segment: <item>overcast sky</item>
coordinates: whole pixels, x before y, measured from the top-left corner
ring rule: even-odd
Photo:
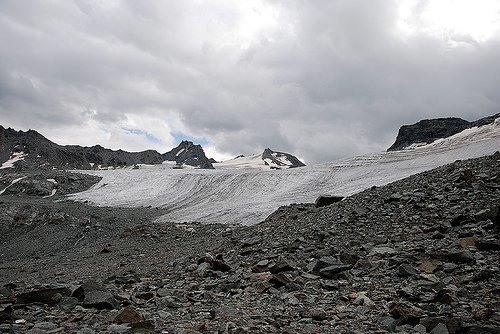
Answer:
[[[185,138],[203,144],[209,156],[219,159],[260,152],[266,147],[295,154],[310,164],[358,154],[385,150],[394,140],[400,125],[413,123],[424,118],[456,116],[471,120],[500,112],[500,0],[393,0],[238,1],[234,0],[195,1],[39,0],[0,0],[0,125],[22,130],[35,129],[58,144],[102,145],[109,148],[136,151],[153,148],[163,153]]]

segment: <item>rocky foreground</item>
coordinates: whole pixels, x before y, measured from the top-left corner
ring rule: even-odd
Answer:
[[[280,208],[263,222],[251,227],[183,223],[159,224],[153,218],[165,212],[151,208],[127,209],[97,208],[65,200],[63,191],[48,198],[14,188],[0,196],[0,332],[5,333],[347,333],[500,333],[500,240],[500,153],[489,157],[458,162],[381,187],[374,187],[328,206],[317,207],[313,204],[297,204]],[[32,175],[24,180],[42,180],[48,176]],[[4,175],[7,184],[20,176]]]

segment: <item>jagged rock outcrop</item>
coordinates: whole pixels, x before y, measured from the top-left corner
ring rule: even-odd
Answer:
[[[495,115],[489,116],[473,122],[470,122],[460,118],[448,118],[426,119],[411,125],[404,125],[400,128],[396,139],[393,145],[386,150],[388,151],[395,151],[404,149],[415,144],[428,144],[438,139],[449,137],[466,129],[477,126],[482,126],[493,122],[496,118],[500,117],[500,113]]]
[[[292,155],[287,153],[274,151],[268,148],[266,148],[262,154],[262,160],[267,164],[271,165],[275,165],[279,167],[285,167],[289,168],[302,167],[306,165],[301,162],[298,158]]]
[[[240,155],[230,160],[228,160],[216,165],[217,168],[232,169],[258,169],[262,170],[277,169],[275,170],[306,166],[296,157],[288,153],[274,151],[268,148],[266,148],[262,153],[249,156]]]
[[[395,143],[386,151],[394,151],[403,149],[413,144],[428,144],[440,138],[445,138],[462,131],[468,128],[470,124],[469,122],[460,118],[439,118],[437,119],[429,119],[423,120],[411,125],[404,125],[400,128]]]
[[[210,160],[206,156],[204,151],[201,145],[196,145],[189,141],[182,141],[178,146],[170,151],[163,154],[162,156],[165,161],[172,161],[176,162],[177,166],[180,168],[185,165],[194,166],[192,167],[207,169],[212,169],[214,168]]]

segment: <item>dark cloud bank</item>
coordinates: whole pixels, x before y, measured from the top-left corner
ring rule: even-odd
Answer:
[[[104,146],[134,150],[153,148],[165,152],[183,135],[208,141],[209,153],[229,156],[255,153],[267,147],[294,153],[309,163],[324,162],[340,157],[383,150],[391,144],[401,124],[413,123],[423,118],[458,116],[471,121],[500,111],[500,32],[497,24],[486,39],[465,35],[437,36],[426,32],[419,16],[426,1],[412,7],[413,32],[401,30],[400,1],[274,1],[270,2],[202,1],[16,1],[0,1],[0,120],[0,124],[21,129],[35,128],[56,142],[90,145],[99,143]]]

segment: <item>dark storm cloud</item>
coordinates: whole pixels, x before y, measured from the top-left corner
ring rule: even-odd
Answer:
[[[52,138],[74,143],[96,144],[136,150],[154,148],[164,152],[172,147],[176,132],[203,139],[219,152],[230,155],[256,153],[266,147],[293,153],[311,163],[331,160],[338,157],[383,150],[391,144],[400,125],[431,117],[458,116],[473,120],[499,111],[500,99],[496,88],[500,86],[500,40],[496,36],[480,42],[468,34],[456,34],[444,40],[420,31],[405,35],[398,27],[400,1],[374,0],[241,2],[231,1],[204,2],[184,1],[17,1],[0,2],[0,52],[0,112],[2,125],[38,129]],[[414,20],[417,25],[425,2],[416,2]]]

